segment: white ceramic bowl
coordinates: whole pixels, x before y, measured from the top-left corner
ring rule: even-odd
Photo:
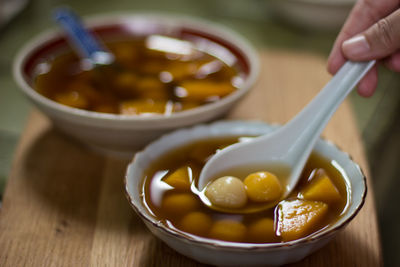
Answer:
[[[126,177],[126,191],[131,205],[153,234],[163,240],[166,244],[180,253],[200,262],[221,266],[276,266],[298,261],[325,245],[333,237],[350,222],[362,207],[366,194],[366,180],[358,165],[351,160],[347,154],[341,151],[331,143],[321,140],[317,142],[315,149],[321,156],[335,161],[346,174],[345,178],[350,194],[350,202],[343,215],[338,221],[323,230],[304,238],[284,243],[261,244],[237,243],[184,235],[168,228],[152,216],[144,205],[141,196],[141,191],[144,173],[154,160],[170,150],[201,139],[213,137],[247,135],[260,135],[270,132],[275,128],[264,123],[258,122],[230,121],[222,121],[207,125],[202,125],[192,128],[179,130],[164,136],[147,146],[145,150],[137,154],[132,162],[128,167]]]
[[[272,0],[271,3],[275,14],[293,24],[306,29],[317,30],[337,30],[341,27],[356,1],[357,0]]]
[[[235,63],[241,67],[244,81],[240,89],[232,93],[219,101],[193,109],[176,113],[169,116],[157,115],[147,117],[98,113],[64,106],[41,95],[33,89],[34,74],[35,66],[43,60],[66,49],[68,45],[61,30],[45,32],[27,43],[18,53],[14,62],[14,77],[22,91],[39,109],[51,119],[56,127],[71,136],[97,149],[124,152],[130,152],[139,148],[163,134],[174,129],[214,119],[223,115],[248,92],[255,82],[259,71],[259,61],[255,49],[239,35],[224,27],[216,24],[196,19],[173,15],[159,14],[129,14],[127,15],[106,15],[93,17],[85,20],[85,24],[98,35],[106,39],[113,36],[161,34],[169,34],[185,40],[196,42],[208,42],[219,48],[211,52],[233,55],[235,59]]]

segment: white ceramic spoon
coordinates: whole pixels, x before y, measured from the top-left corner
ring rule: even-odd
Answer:
[[[211,180],[218,177],[214,177],[224,171],[241,166],[264,166],[285,165],[291,170],[287,181],[283,196],[286,197],[295,187],[306,162],[317,140],[333,114],[345,98],[373,65],[376,61],[362,62],[354,62],[348,61],[342,67],[312,101],[298,114],[288,123],[269,134],[255,138],[251,141],[239,143],[228,147],[215,154],[206,164],[201,172],[198,185],[200,191],[204,189]]]

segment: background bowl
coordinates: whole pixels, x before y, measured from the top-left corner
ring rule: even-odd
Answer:
[[[188,257],[204,263],[222,266],[263,266],[267,265],[276,266],[298,261],[320,248],[336,235],[339,230],[349,223],[362,207],[366,194],[366,180],[358,165],[351,160],[347,154],[341,151],[335,146],[323,140],[317,142],[315,149],[321,156],[336,162],[342,171],[346,173],[345,178],[350,194],[349,203],[341,218],[326,228],[311,235],[297,240],[283,243],[257,244],[228,242],[199,237],[195,237],[176,232],[155,219],[144,205],[141,195],[142,184],[145,170],[159,157],[170,150],[201,139],[224,136],[253,135],[261,135],[271,131],[275,128],[262,122],[223,121],[207,125],[201,125],[193,128],[180,130],[164,136],[147,146],[145,150],[136,154],[135,158],[128,167],[126,177],[126,190],[128,198],[132,206],[142,219],[151,232],[172,248]]]
[[[175,113],[171,115],[156,115],[146,117],[100,113],[64,106],[41,95],[32,88],[35,76],[35,67],[45,59],[55,55],[68,48],[68,44],[60,30],[54,30],[42,34],[27,43],[18,53],[14,62],[14,77],[22,91],[39,109],[51,119],[57,128],[84,143],[101,150],[108,151],[117,151],[121,153],[129,153],[139,148],[163,134],[174,129],[210,120],[224,115],[255,83],[259,70],[259,61],[254,48],[245,40],[241,36],[222,26],[201,20],[173,15],[157,14],[133,14],[129,15],[106,15],[93,17],[85,21],[88,28],[104,39],[120,36],[145,36],[151,34],[167,34],[185,40],[196,42],[205,41],[220,49],[216,49],[215,53],[228,53],[234,56],[236,62],[241,68],[244,82],[238,90],[218,101],[189,110]]]

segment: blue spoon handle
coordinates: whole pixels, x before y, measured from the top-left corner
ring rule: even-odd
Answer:
[[[91,59],[95,63],[106,63],[104,62],[98,62],[99,55],[103,55],[100,57],[104,58],[104,55],[109,54],[106,50],[94,36],[89,32],[85,29],[81,21],[77,15],[67,8],[58,8],[54,13],[54,17],[56,21],[60,24],[67,33],[69,38],[77,48],[82,57]]]

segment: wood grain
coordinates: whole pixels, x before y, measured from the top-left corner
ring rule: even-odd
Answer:
[[[130,208],[123,192],[123,179],[127,160],[96,154],[54,130],[48,120],[38,113],[33,112],[18,146],[5,192],[3,205],[0,214],[0,266],[179,266],[204,266],[178,254],[151,235],[139,218]],[[228,119],[255,119],[269,122],[284,123],[297,113],[318,91],[331,78],[325,71],[325,60],[309,54],[300,54],[281,51],[266,51],[261,54],[262,68],[258,84],[229,115]],[[361,166],[367,176],[369,188],[365,205],[357,217],[330,244],[293,266],[382,266],[381,248],[369,172],[361,139],[357,130],[350,104],[346,101],[336,113],[324,132],[324,136],[349,153]]]

